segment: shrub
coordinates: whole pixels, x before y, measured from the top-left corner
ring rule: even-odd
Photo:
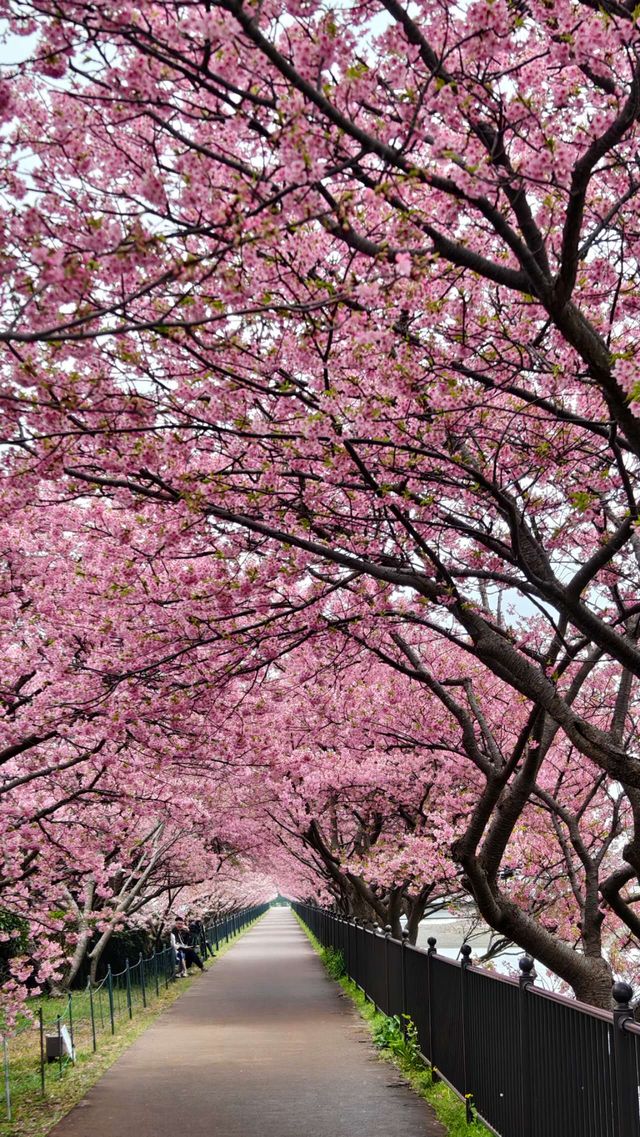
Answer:
[[[377,1017],[373,1025],[373,1041],[377,1048],[387,1050],[393,1055],[412,1065],[421,1063],[416,1026],[408,1015],[396,1015],[391,1017],[383,1016]]]

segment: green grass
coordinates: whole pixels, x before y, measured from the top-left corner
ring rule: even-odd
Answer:
[[[341,953],[330,947],[324,949],[300,918],[296,916],[301,927],[318,953],[330,976],[338,982],[345,993],[352,1001],[369,1028],[373,1042],[382,1057],[392,1062],[415,1091],[431,1105],[450,1137],[493,1137],[489,1130],[477,1119],[467,1124],[465,1103],[442,1081],[433,1082],[431,1069],[419,1054],[415,1025],[405,1016],[404,1026],[398,1015],[391,1018],[378,1011],[359,988],[345,973],[343,957]]]
[[[148,1007],[143,1008],[140,987],[132,988],[133,1019],[129,1019],[124,990],[113,999],[116,1006],[116,1033],[112,1036],[106,993],[102,1002],[95,996],[94,1004],[97,1032],[97,1053],[93,1052],[88,992],[74,992],[72,1001],[76,1063],[65,1062],[61,1074],[56,1062],[46,1068],[46,1093],[42,1097],[40,1077],[40,1038],[37,1024],[23,1025],[18,1035],[9,1042],[12,1121],[6,1119],[3,1076],[0,1068],[0,1137],[43,1137],[81,1099],[100,1077],[153,1021],[199,978],[198,973],[187,979],[171,982],[166,990],[163,978],[158,997],[154,986],[148,992]],[[43,997],[32,1001],[31,1008],[35,1013],[42,1007],[46,1033],[55,1034],[57,1014],[68,1026],[68,999]],[[238,937],[233,937],[206,965],[207,970],[233,946]],[[239,936],[251,928],[251,924],[240,931]]]

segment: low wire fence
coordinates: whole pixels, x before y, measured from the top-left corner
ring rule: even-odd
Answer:
[[[438,956],[434,937],[427,951],[392,938],[388,931],[370,928],[315,907],[296,903],[291,905],[321,944],[341,952],[347,973],[385,1015],[409,1017],[415,1025],[421,1053],[431,1066],[434,1079],[443,1078],[466,1103],[468,1121],[474,1112],[500,1137],[640,1137],[640,1026],[634,1020],[630,1003],[633,992],[627,983],[613,984],[614,1012],[608,1012],[535,987],[533,961],[526,955],[520,962],[520,978],[511,979],[470,965],[470,945],[462,945],[460,962]]]
[[[134,963],[127,962],[122,970],[114,972],[110,966],[100,982],[81,991],[70,993],[63,999],[40,1000],[33,1019],[2,1039],[2,1091],[0,1101],[4,1106],[4,1118],[11,1122],[16,1100],[25,1096],[46,1095],[49,1079],[61,1079],[78,1056],[98,1051],[101,1040],[116,1035],[119,1029],[154,1002],[176,977],[176,954],[168,947],[145,958],[142,953]],[[212,955],[265,912],[268,904],[241,910],[201,926],[195,946],[205,955]]]

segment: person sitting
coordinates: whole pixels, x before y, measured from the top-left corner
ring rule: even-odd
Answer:
[[[204,971],[204,965],[199,955],[190,941],[190,936],[188,928],[184,919],[178,916],[175,922],[174,929],[177,950],[182,953],[183,963],[185,970],[190,967],[195,963],[201,971]]]
[[[170,946],[174,969],[174,978],[179,978],[186,977],[187,971],[184,951],[184,947],[181,936],[181,930],[176,921],[170,932]]]
[[[195,948],[199,943],[202,957],[205,961],[209,956],[213,957],[215,953],[208,942],[203,924],[201,920],[192,919],[189,923],[188,927],[190,944]]]

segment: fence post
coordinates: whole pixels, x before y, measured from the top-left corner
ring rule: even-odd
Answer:
[[[131,983],[130,976],[130,967],[128,957],[125,961],[126,996],[129,1018],[132,1019]]]
[[[432,1084],[441,1080],[438,1073],[434,1059],[434,1037],[432,1003],[432,957],[436,951],[437,939],[431,935],[428,939],[427,964],[427,989],[428,1011],[429,1060],[431,1068],[431,1078]]]
[[[75,1056],[74,1033],[73,1021],[72,998],[71,992],[68,996],[69,1028],[71,1044],[72,1056],[71,1061],[75,1062],[74,1054]]]
[[[353,926],[353,939],[352,966],[351,977],[358,987],[359,985],[359,933],[358,920],[355,916],[350,919]]]
[[[362,990],[366,999],[371,1000],[368,992],[369,984],[369,965],[371,952],[369,950],[369,942],[367,937],[370,929],[372,927],[371,922],[363,918],[362,921],[362,928],[363,934],[362,938],[363,950],[363,977]]]
[[[158,954],[157,949],[154,953],[154,976],[156,993],[156,997],[159,997],[159,987],[158,964]]]
[[[390,997],[389,968],[389,940],[392,930],[391,925],[384,926],[385,946],[384,950],[385,960],[385,1014],[391,1016]]]
[[[89,995],[90,1013],[92,1036],[92,1045],[94,1054],[97,1050],[96,1030],[94,1010],[93,989],[91,984],[89,981]]]
[[[473,1120],[472,1101],[472,1093],[469,1086],[468,1073],[468,1048],[465,1017],[466,1004],[468,1000],[468,993],[467,986],[469,977],[468,970],[471,962],[470,958],[472,949],[470,945],[466,943],[461,946],[460,952],[462,957],[461,962],[461,1014],[462,1036],[463,1070],[464,1096],[467,1124],[471,1124]]]
[[[406,982],[406,949],[409,936],[409,931],[405,928],[401,934],[401,952],[400,956],[401,960],[401,1013],[403,1026],[403,1030],[406,1034],[407,1005]]]
[[[519,1053],[520,1089],[521,1121],[520,1130],[522,1137],[529,1137],[531,1130],[532,1092],[532,1064],[530,1058],[530,1035],[528,1017],[527,991],[533,986],[536,976],[533,957],[525,955],[519,959]]]
[[[638,1091],[634,1037],[625,1031],[626,1022],[634,1019],[630,1003],[634,992],[629,984],[619,981],[613,984],[612,993],[615,1003],[613,1013],[613,1054],[615,1070],[615,1088],[618,1119],[618,1137],[637,1137],[640,1132],[638,1113]]]
[[[7,1038],[3,1034],[3,1053],[4,1075],[4,1079],[6,1106],[7,1120],[12,1121],[12,1115],[10,1080],[9,1057]]]
[[[109,1005],[111,1029],[112,1036],[115,1034],[114,1003],[113,996],[113,980],[111,966],[109,963],[107,971],[107,985]]]
[[[147,1004],[146,997],[146,989],[144,973],[144,962],[142,952],[140,952],[139,963],[140,968],[141,990],[143,1008],[146,1008]]]
[[[40,1067],[41,1089],[42,1096],[44,1097],[46,1092],[45,1081],[45,1054],[44,1033],[43,1012],[41,1006],[38,1011],[40,1043]]]
[[[63,1065],[61,1031],[61,1016],[57,1014],[56,1019],[57,1029],[58,1051],[59,1077],[62,1078],[62,1069]]]

